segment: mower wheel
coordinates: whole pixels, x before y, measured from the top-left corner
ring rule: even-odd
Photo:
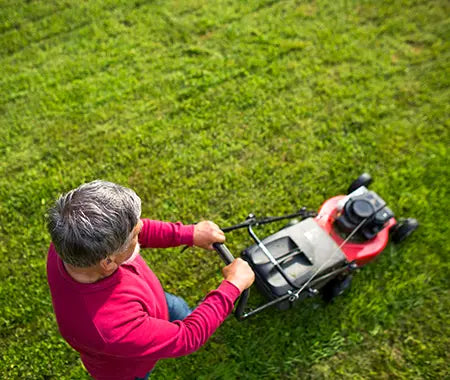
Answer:
[[[396,224],[391,230],[391,238],[394,243],[400,243],[406,239],[408,237],[418,228],[419,224],[417,220],[413,218],[408,218]]]
[[[342,278],[336,278],[327,283],[322,289],[322,297],[325,302],[329,303],[333,301],[337,297],[343,294],[345,290],[351,286],[352,277],[353,276],[349,274]]]
[[[355,180],[354,180],[350,186],[347,191],[347,195],[351,193],[360,187],[363,186],[367,187],[372,181],[372,177],[367,173],[363,173]]]

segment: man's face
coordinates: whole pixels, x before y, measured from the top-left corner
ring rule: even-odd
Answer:
[[[140,219],[138,223],[134,228],[132,232],[132,238],[126,250],[118,254],[114,255],[114,261],[118,266],[125,263],[125,264],[130,262],[134,260],[139,253],[140,247],[138,241],[138,237],[141,230],[143,226],[143,223]]]

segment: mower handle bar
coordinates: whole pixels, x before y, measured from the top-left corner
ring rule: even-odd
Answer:
[[[266,224],[286,219],[291,219],[296,217],[300,217],[303,219],[309,217],[314,217],[318,214],[315,211],[307,210],[306,207],[302,207],[301,209],[296,212],[280,216],[272,217],[266,217],[258,219],[251,213],[244,222],[233,225],[228,227],[222,228],[223,233],[230,232],[234,230],[251,226],[254,226]]]
[[[240,296],[240,297],[235,310],[235,317],[240,321],[244,319],[243,315],[250,293],[250,289],[245,289]],[[234,261],[234,257],[228,249],[223,243],[214,243],[213,245],[214,249],[218,252],[219,255],[226,265],[230,264]]]

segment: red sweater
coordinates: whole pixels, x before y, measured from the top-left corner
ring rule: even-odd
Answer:
[[[80,353],[82,361],[89,372],[95,379],[132,379],[143,376],[152,369],[159,359],[182,356],[193,352],[201,347],[231,312],[235,301],[240,293],[237,287],[224,280],[216,290],[211,291],[191,315],[182,321],[168,322],[168,311],[164,293],[159,281],[139,254],[131,263],[121,265],[112,275],[93,284],[84,284],[76,282],[67,272],[53,245],[51,243],[47,260],[47,274],[54,310],[61,335],[76,350]],[[144,225],[139,237],[139,241],[142,247],[162,248],[184,244],[192,245],[194,225],[184,226],[180,223],[168,223],[143,219]]]

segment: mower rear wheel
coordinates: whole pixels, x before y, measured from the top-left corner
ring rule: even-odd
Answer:
[[[419,224],[417,220],[413,218],[409,218],[404,220],[397,223],[391,230],[391,238],[394,243],[400,243],[406,239],[408,237],[418,228]]]
[[[337,297],[343,294],[346,289],[350,288],[353,275],[349,274],[340,278],[336,278],[327,283],[321,290],[324,301],[328,303],[333,301]]]
[[[347,191],[347,195],[351,193],[360,187],[363,186],[367,187],[373,180],[369,173],[363,173],[355,180],[354,180],[350,186]]]

